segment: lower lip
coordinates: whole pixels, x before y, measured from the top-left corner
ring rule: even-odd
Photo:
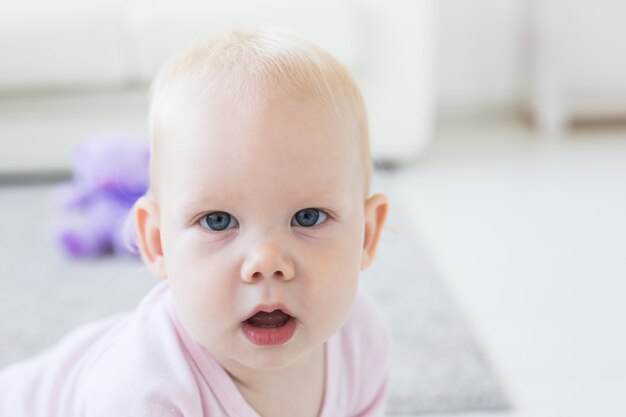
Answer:
[[[284,325],[280,327],[261,328],[252,326],[245,322],[242,325],[242,331],[249,341],[258,346],[271,346],[282,345],[288,342],[293,336],[296,330],[296,321],[292,316]]]

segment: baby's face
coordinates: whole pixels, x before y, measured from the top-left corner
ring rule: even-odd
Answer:
[[[164,264],[180,318],[193,337],[224,365],[261,369],[273,369],[289,365],[321,346],[344,322],[355,300],[364,244],[364,178],[360,152],[354,134],[331,117],[310,106],[292,101],[274,99],[255,111],[240,102],[222,96],[195,108],[183,108],[173,114],[175,121],[165,128],[157,162],[158,202]]]

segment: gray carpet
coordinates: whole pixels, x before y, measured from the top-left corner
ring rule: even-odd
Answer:
[[[418,241],[406,229],[403,215],[395,210],[391,213],[376,260],[363,277],[363,284],[380,304],[392,327],[394,334],[394,360],[388,409],[388,415],[412,415],[433,412],[497,409],[507,407],[507,401],[500,382],[486,360],[463,318],[446,291]],[[108,259],[76,262],[63,257],[55,248],[49,233],[51,211],[49,204],[51,187],[47,186],[1,186],[0,195],[0,367],[33,354],[48,346],[77,325],[132,308],[155,282],[139,262],[129,259]]]

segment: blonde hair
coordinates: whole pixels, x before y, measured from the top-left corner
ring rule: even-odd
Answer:
[[[260,104],[264,99],[278,94],[293,99],[310,99],[322,109],[352,125],[357,137],[363,163],[367,196],[372,173],[372,168],[366,110],[360,90],[348,70],[329,53],[311,42],[285,30],[271,27],[249,29],[233,29],[222,32],[194,45],[168,62],[157,75],[151,87],[149,125],[152,158],[158,151],[157,143],[163,116],[160,108],[167,91],[182,82],[193,81],[193,90],[188,91],[190,97],[201,97],[213,87],[229,88],[233,94],[251,100],[251,105]],[[151,183],[154,177],[151,163]]]

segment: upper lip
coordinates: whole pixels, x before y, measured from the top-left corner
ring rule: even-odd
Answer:
[[[258,313],[261,312],[265,312],[270,313],[276,310],[280,310],[292,317],[294,317],[290,310],[286,308],[283,304],[260,304],[255,307],[247,316],[244,321],[248,320]]]

